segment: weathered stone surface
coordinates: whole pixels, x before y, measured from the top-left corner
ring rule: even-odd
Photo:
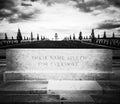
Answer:
[[[67,91],[74,90],[79,90],[77,91],[82,90],[90,90],[95,91],[93,90],[98,91],[98,90],[102,91],[102,87],[96,82],[98,81],[84,81],[86,80],[80,81],[67,81],[69,80],[65,81],[66,80],[62,81],[63,80],[55,81],[51,81],[53,80],[49,81],[48,88],[48,90],[66,90],[64,91],[69,90]]]
[[[111,70],[112,55],[112,51],[111,50],[99,49],[28,49],[8,49],[7,52],[7,70],[16,71],[47,71],[45,72],[54,71],[71,71],[88,70],[92,71],[99,70]]]
[[[93,79],[91,80],[98,79],[105,79],[105,77],[109,77],[109,72],[113,71],[112,70],[111,66],[112,60],[112,52],[111,50],[103,49],[9,49],[6,51],[7,61],[7,70],[4,74],[4,81],[11,80],[38,80],[42,79],[63,80],[79,80],[88,79],[86,80]],[[106,73],[107,71],[107,75]]]
[[[58,95],[50,95],[42,94],[44,95],[40,94],[23,94],[25,95],[21,94],[23,95],[19,94],[2,94],[4,95],[0,95],[0,103],[22,103],[20,104],[25,103],[34,103],[45,104],[54,103],[52,104],[56,103],[54,104],[60,104],[60,96]]]
[[[44,90],[44,91],[48,89],[47,88],[48,83],[41,83],[41,81],[20,81],[22,82],[18,81],[17,82],[13,81],[15,82],[10,82],[4,83],[0,85],[0,91],[31,91]]]
[[[70,71],[72,72],[68,71],[52,72],[41,71],[31,72],[27,71],[29,72],[19,71],[6,71],[4,74],[4,81],[8,81],[21,80],[51,80],[49,79],[54,80],[110,80],[114,79],[112,77],[114,73],[110,72],[103,72],[105,71],[100,72],[98,71],[99,72],[95,72],[87,71],[89,72],[82,71],[84,72],[80,71]]]
[[[75,103],[76,104],[76,102],[80,102],[77,104],[84,103],[88,103],[89,104],[94,103],[94,101],[90,95],[86,94],[79,94],[75,93],[77,94],[64,94],[60,95],[61,99],[61,102],[64,102],[66,104],[68,102],[72,102],[70,104],[73,102],[75,102],[73,104]]]

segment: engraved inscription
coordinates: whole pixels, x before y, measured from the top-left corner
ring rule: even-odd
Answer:
[[[98,50],[94,49],[33,49],[35,50],[31,49],[11,49],[7,50],[7,70],[27,71],[42,71],[46,72],[51,71],[71,71],[90,70],[88,71],[101,70],[109,70],[111,69],[112,51],[110,50],[106,50],[102,49]]]
[[[53,66],[51,67],[55,66],[59,67],[62,66],[60,67],[69,66],[79,66],[82,60],[82,62],[87,62],[87,61],[89,57],[83,56],[31,56],[33,61],[36,61],[36,64],[39,66]]]

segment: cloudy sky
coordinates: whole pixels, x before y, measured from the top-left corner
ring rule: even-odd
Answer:
[[[92,27],[93,29],[94,27],[96,36],[99,34],[102,36],[104,31],[107,31],[107,36],[111,36],[112,32],[114,31],[117,36],[120,36],[120,0],[0,0],[0,34],[1,38],[4,32],[6,32],[11,38],[12,34],[15,38],[16,36],[17,29],[20,28],[23,35],[24,36],[30,36],[30,33],[33,32],[35,38],[37,33],[41,34],[39,35],[44,35],[49,38],[53,38],[55,33],[58,33],[60,39],[71,34],[75,33],[77,37],[80,31],[82,31],[84,36],[89,35],[90,35]]]

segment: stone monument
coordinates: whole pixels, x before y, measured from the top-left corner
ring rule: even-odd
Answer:
[[[102,77],[98,74],[100,73],[101,75],[101,72],[107,72],[107,73],[112,71],[111,65],[112,61],[112,51],[107,49],[9,49],[6,51],[7,63],[7,70],[4,74],[4,81],[17,80],[42,80],[40,79],[47,80],[53,79],[64,80],[75,80],[88,79],[92,79],[96,77],[94,76],[97,76]],[[86,73],[90,73],[89,75]]]

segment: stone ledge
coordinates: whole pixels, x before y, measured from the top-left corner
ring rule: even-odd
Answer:
[[[94,100],[96,103],[94,104],[98,103],[96,104],[120,104],[120,99],[119,95],[116,95],[112,94],[114,95],[108,94],[105,94],[101,95],[91,95]]]
[[[111,72],[96,72],[98,71],[94,72],[89,72],[91,71],[87,72],[86,70],[86,72],[82,71],[84,72],[63,72],[65,71],[59,72],[41,72],[43,71],[39,72],[24,72],[14,71],[16,72],[12,71],[13,72],[9,71],[7,71],[5,72],[3,77],[4,81],[24,80],[111,80],[111,75],[115,73]]]
[[[58,95],[50,95],[44,94],[46,95],[34,94],[3,94],[5,95],[0,95],[0,100],[1,98],[0,103],[39,103],[43,102],[41,103],[46,102],[47,103],[52,102],[50,103],[55,102],[59,102],[56,104],[60,104],[60,96]]]

